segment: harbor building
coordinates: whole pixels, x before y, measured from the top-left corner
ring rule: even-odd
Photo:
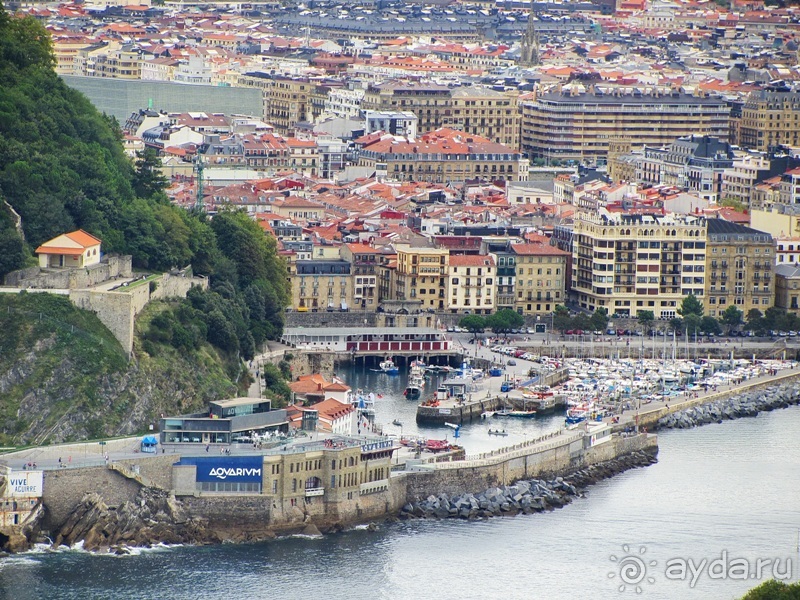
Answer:
[[[592,311],[605,306],[610,316],[636,317],[639,311],[650,310],[657,319],[669,319],[674,317],[682,299],[690,293],[704,301],[706,285],[707,233],[705,218],[691,215],[672,215],[612,212],[602,207],[597,213],[580,212],[574,223],[573,234],[572,289],[581,308]]]
[[[211,444],[228,444],[253,432],[287,431],[288,427],[287,413],[285,409],[272,410],[272,401],[268,399],[243,397],[209,402],[209,408],[207,412],[174,417],[166,417],[159,420],[160,444],[182,443]]]
[[[457,353],[452,341],[439,329],[419,327],[367,328],[351,328],[321,327],[308,329],[302,328],[287,328],[282,337],[283,342],[301,350],[321,350],[352,353],[361,356],[406,356],[411,357],[437,355],[448,355]]]
[[[728,306],[733,305],[746,316],[750,310],[755,308],[763,312],[772,305],[775,292],[775,276],[774,271],[775,243],[771,234],[721,219],[707,219],[707,236],[708,250],[706,254],[704,305],[708,314],[713,317],[720,317]]]
[[[625,88],[602,89],[598,86],[591,86],[585,90],[580,86],[564,86],[561,90],[543,94],[521,102],[521,131],[522,149],[531,158],[542,158],[548,161],[606,162],[610,142],[621,137],[631,140],[633,148],[666,146],[677,138],[693,134],[716,137],[724,141],[728,139],[729,107],[724,99],[708,96],[692,95],[676,90]]]

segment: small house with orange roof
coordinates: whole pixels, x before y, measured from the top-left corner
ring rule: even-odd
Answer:
[[[307,405],[312,405],[325,399],[332,398],[343,403],[351,403],[351,388],[344,383],[341,379],[334,377],[332,381],[328,381],[320,374],[313,374],[300,376],[297,381],[291,382],[289,386],[292,392],[292,396],[295,403],[302,402]]]
[[[42,244],[35,251],[39,258],[39,264],[41,268],[51,268],[62,267],[81,268],[100,263],[101,255],[101,240],[82,230],[79,230],[63,234]]]

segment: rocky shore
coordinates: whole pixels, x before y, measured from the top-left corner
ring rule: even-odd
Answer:
[[[747,392],[735,396],[701,405],[674,413],[661,418],[657,424],[657,428],[668,429],[685,429],[723,421],[755,416],[759,413],[800,404],[800,382],[782,384],[759,390]]]
[[[127,502],[117,507],[109,507],[99,494],[87,494],[73,511],[67,521],[54,533],[53,546],[70,545],[83,541],[83,549],[90,551],[126,553],[126,547],[147,547],[158,543],[177,544],[221,543],[221,539],[212,531],[208,529],[205,520],[188,516],[180,502],[167,492],[150,488],[142,488],[135,502]]]
[[[637,451],[614,459],[578,470],[566,476],[547,480],[536,479],[519,481],[512,485],[491,488],[477,494],[469,493],[449,497],[445,494],[430,496],[423,500],[405,505],[399,514],[400,519],[431,518],[458,518],[468,520],[483,519],[498,516],[535,513],[554,510],[571,503],[573,498],[582,496],[585,488],[597,482],[633,468],[646,466],[657,462],[655,452]]]

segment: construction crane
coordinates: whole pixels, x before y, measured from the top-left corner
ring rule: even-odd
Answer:
[[[195,208],[200,211],[204,210],[204,163],[201,155],[198,154],[194,162],[194,170],[196,174],[196,197]]]

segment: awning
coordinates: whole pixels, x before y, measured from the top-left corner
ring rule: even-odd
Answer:
[[[158,441],[156,437],[154,436],[145,436],[142,440],[142,445],[157,445]]]

